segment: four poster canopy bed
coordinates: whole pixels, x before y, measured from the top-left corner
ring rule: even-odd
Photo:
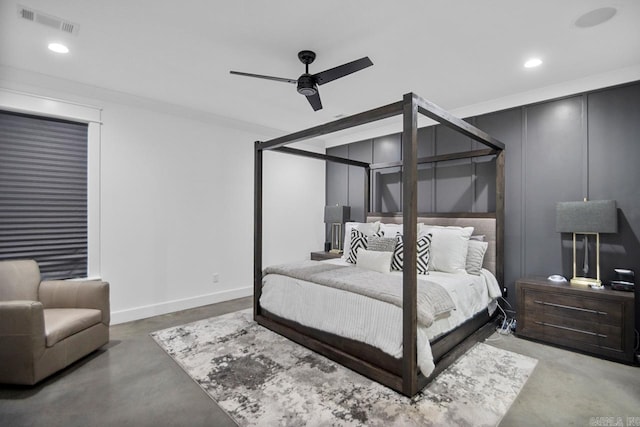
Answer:
[[[407,396],[413,396],[476,342],[492,331],[490,323],[503,284],[504,184],[504,145],[484,132],[411,92],[398,102],[268,141],[255,143],[254,320],[261,325],[332,359]],[[366,174],[364,190],[366,223],[347,223],[343,259],[323,262],[312,261],[291,265],[262,267],[262,163],[266,149],[364,168]],[[483,156],[496,156],[495,213],[418,214],[417,209],[418,164]],[[388,118],[402,114],[402,162],[378,165],[291,148],[288,144]],[[418,158],[418,114],[422,114],[483,144],[487,148],[466,152]],[[370,214],[370,170],[401,165],[403,211],[399,214]],[[472,244],[475,239],[482,240],[482,252],[472,274],[468,271]],[[368,251],[375,245],[390,245],[389,251]],[[380,258],[386,263],[386,270],[378,268]]]

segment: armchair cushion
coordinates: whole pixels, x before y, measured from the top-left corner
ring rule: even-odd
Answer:
[[[101,311],[101,322],[108,326],[110,322],[109,287],[108,282],[87,280],[69,281],[53,280],[55,281],[42,281],[39,290],[39,299],[42,303],[45,309],[58,308],[76,308],[95,309]]]
[[[102,316],[100,310],[92,309],[44,309],[44,318],[46,341],[46,347],[52,347],[60,341],[74,334],[101,322]]]

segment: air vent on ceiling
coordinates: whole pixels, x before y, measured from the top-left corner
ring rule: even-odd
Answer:
[[[76,35],[79,29],[78,25],[54,16],[43,13],[34,9],[19,5],[18,6],[18,13],[21,18],[34,22],[71,34]]]

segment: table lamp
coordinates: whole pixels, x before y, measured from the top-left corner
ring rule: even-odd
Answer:
[[[557,203],[556,231],[573,233],[573,277],[570,281],[571,285],[596,288],[602,288],[600,277],[600,254],[599,250],[600,242],[599,233],[617,233],[617,209],[615,200],[607,200],[589,201],[585,200],[581,202],[561,202]],[[596,278],[586,277],[589,271],[588,256],[588,235],[596,235]],[[583,269],[584,277],[577,276],[576,267],[576,234],[584,235],[584,258]]]
[[[342,243],[343,239],[342,232],[343,224],[350,218],[350,206],[345,206],[336,205],[332,206],[325,206],[324,215],[324,222],[331,225],[331,252],[336,253],[342,253]]]

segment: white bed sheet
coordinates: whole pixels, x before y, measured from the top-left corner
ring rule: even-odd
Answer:
[[[394,305],[358,294],[280,275],[271,274],[263,277],[263,287],[260,301],[261,307],[276,315],[294,321],[303,325],[369,344],[397,358],[402,358],[402,309]],[[419,368],[425,376],[429,375],[435,367],[429,341],[456,327],[482,310],[487,308],[491,314],[496,306],[495,298],[500,295],[500,289],[496,279],[489,271],[483,269],[480,276],[437,272],[432,272],[423,278],[437,282],[448,291],[456,307],[448,317],[437,319],[434,324],[427,328],[419,324],[417,330],[417,360]],[[331,264],[350,265],[341,259],[325,260]],[[389,274],[402,275],[401,271]]]

